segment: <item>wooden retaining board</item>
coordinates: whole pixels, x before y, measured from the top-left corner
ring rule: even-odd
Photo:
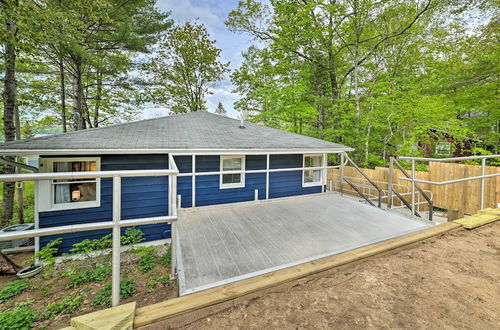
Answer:
[[[436,236],[461,227],[460,223],[449,222],[419,231],[335,255],[280,270],[218,287],[180,297],[137,309],[133,327],[140,327],[195,311],[249,295],[256,292],[291,281],[295,280],[366,258],[402,247],[414,243]]]

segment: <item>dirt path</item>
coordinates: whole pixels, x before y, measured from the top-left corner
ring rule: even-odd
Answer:
[[[330,271],[314,278],[305,279],[289,289],[269,293],[264,296],[192,323],[188,328],[195,329],[335,329],[386,328],[424,329],[500,329],[500,221],[470,231],[458,230],[438,238],[428,240],[392,254],[370,259],[356,265]]]

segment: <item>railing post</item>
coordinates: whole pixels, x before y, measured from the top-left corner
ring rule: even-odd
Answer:
[[[192,156],[192,188],[191,186],[192,192],[192,202],[191,204],[192,208],[196,207],[196,174],[195,176],[196,170],[196,156],[194,153]]]
[[[413,217],[415,214],[415,160],[412,159],[411,166],[411,172],[412,170],[411,179],[412,184],[411,187],[411,192],[412,196],[411,201],[412,199],[411,206],[411,212]]]
[[[394,167],[394,157],[392,156],[389,157],[390,161],[389,165],[388,184],[388,193],[387,208],[390,209],[392,208],[392,197],[393,191],[392,193],[393,187],[393,183],[394,173],[393,175]]]
[[[270,199],[269,198],[269,191],[270,181],[269,183],[270,177],[269,173],[270,165],[270,154],[266,154],[266,200]]]
[[[482,177],[480,183],[480,209],[481,211],[484,207],[484,198],[485,182],[486,168],[486,158],[483,158],[482,161],[481,175]]]
[[[339,170],[340,178],[340,187],[339,185],[340,194],[343,195],[343,190],[344,172],[344,154],[342,151],[341,155],[340,166]]]
[[[113,176],[113,219],[112,242],[112,306],[118,306],[120,302],[120,230],[121,208],[121,176]]]

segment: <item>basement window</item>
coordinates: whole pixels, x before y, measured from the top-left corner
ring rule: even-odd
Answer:
[[[49,190],[49,210],[60,210],[75,209],[93,207],[100,207],[100,178],[90,178],[88,179],[63,179],[50,181]],[[43,168],[45,172],[92,172],[100,170],[100,158],[86,158],[50,158],[44,159]]]
[[[322,185],[322,169],[313,169],[309,170],[305,169],[303,172],[303,187],[318,186]],[[312,155],[304,155],[303,164],[303,168],[313,168],[322,167],[323,157],[321,154],[316,154]]]
[[[239,188],[245,186],[245,173],[244,175],[245,167],[245,156],[220,156],[220,172],[232,172],[227,174],[222,173],[220,176],[220,189],[233,188]]]

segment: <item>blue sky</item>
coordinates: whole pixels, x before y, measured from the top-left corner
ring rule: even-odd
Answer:
[[[171,16],[174,20],[176,24],[182,24],[188,21],[202,23],[207,27],[212,39],[216,40],[217,47],[222,50],[221,55],[223,62],[230,62],[231,71],[238,68],[243,60],[241,53],[247,49],[250,45],[251,40],[248,36],[233,33],[228,31],[224,23],[230,11],[237,8],[238,0],[157,0],[157,6],[163,10],[172,12]],[[239,114],[234,109],[233,103],[238,99],[238,95],[231,91],[235,88],[231,83],[228,74],[225,79],[212,89],[213,93],[207,99],[207,106],[210,112],[213,112],[218,102],[222,102],[230,117],[237,118]],[[165,109],[147,109],[145,116],[150,117],[165,115]]]

